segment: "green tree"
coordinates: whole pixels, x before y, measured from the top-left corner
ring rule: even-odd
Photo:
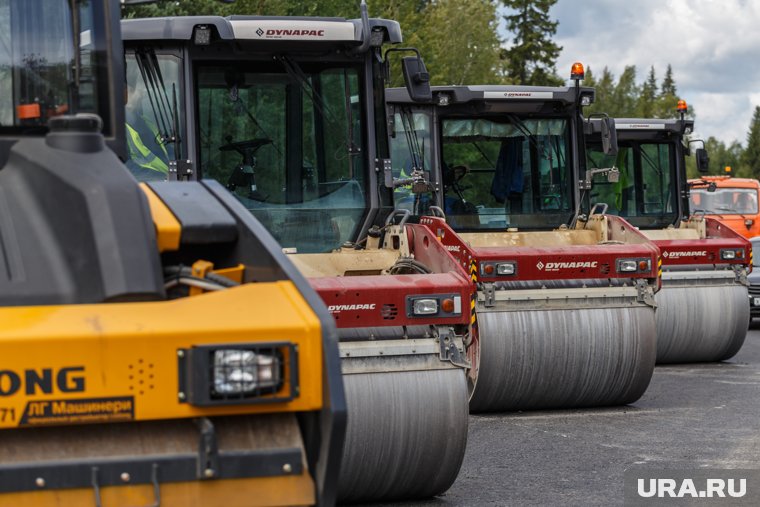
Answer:
[[[612,96],[612,102],[609,106],[610,108],[607,112],[610,116],[621,117],[631,116],[635,113],[637,101],[639,96],[639,88],[636,84],[636,66],[626,66],[618,81],[617,85],[614,88]]]
[[[665,75],[660,87],[660,92],[655,102],[655,106],[652,113],[653,117],[664,118],[674,118],[679,116],[676,108],[679,98],[677,94],[677,90],[675,80],[673,74],[672,66],[668,64]],[[689,111],[688,115],[693,115],[693,111]]]
[[[615,79],[608,67],[604,67],[600,78],[596,81],[594,76],[587,71],[583,84],[595,87],[595,102],[589,107],[585,108],[584,113],[587,115],[597,113],[603,113],[610,114],[611,108],[613,107],[612,100],[615,88]],[[591,75],[591,79],[589,79],[589,75]]]
[[[550,39],[556,32],[558,22],[549,20],[549,10],[558,0],[502,0],[503,4],[510,9],[511,13],[504,16],[507,24],[507,28],[513,35],[511,48],[502,51],[506,78],[514,84],[531,85],[560,85],[565,81],[555,74],[556,61],[562,48]]]
[[[497,32],[498,20],[495,3],[489,0],[472,0],[465,2],[458,0],[439,0],[426,5],[420,17],[422,22],[418,28],[412,31],[403,24],[402,28],[407,35],[406,43],[418,48],[423,56],[431,76],[431,83],[441,85],[452,84],[456,85],[471,84],[498,84],[501,80],[498,75],[499,68],[500,40]],[[467,36],[440,37],[452,29],[452,20],[456,20],[456,31]]]
[[[140,5],[123,7],[122,18],[169,16],[200,15],[213,15],[226,16],[236,14],[260,15],[266,13],[270,13],[274,15],[283,15],[287,12],[288,0],[238,0],[233,3],[224,3],[217,0],[161,0],[153,4],[141,6]]]
[[[727,166],[732,168],[732,173],[737,175],[746,171],[741,161],[743,152],[743,148],[739,142],[735,141],[728,146],[723,142],[711,136],[705,142],[705,149],[707,150],[709,158],[709,165],[708,174],[721,175],[725,174],[724,169]],[[687,174],[688,178],[698,178],[704,175],[697,171],[694,156],[686,158]]]
[[[760,174],[760,106],[756,106],[753,115],[747,137],[747,143],[746,148],[743,153],[741,161],[749,173],[750,177],[757,178]]]
[[[655,70],[654,66],[651,66],[647,79],[642,85],[638,99],[636,109],[637,113],[636,116],[643,118],[651,118],[654,114],[656,101],[658,93],[658,88],[656,78]]]
[[[585,71],[585,75],[584,79],[582,83],[583,86],[594,87],[598,86],[597,85],[596,80],[593,74],[591,67],[588,67]]]
[[[465,2],[453,0],[391,0],[384,2],[368,2],[369,16],[396,20],[401,24],[406,46],[417,47],[421,52],[434,84],[495,84],[503,81],[499,75],[500,67],[497,3],[493,0],[469,0]],[[350,19],[360,17],[359,0],[321,0],[317,2],[305,2],[294,0],[238,0],[234,3],[227,4],[214,0],[165,0],[152,5],[126,8],[123,15],[131,17],[176,16],[183,15],[220,15],[225,16],[234,14],[292,16],[317,16],[344,17]],[[401,85],[403,81],[398,58],[393,58],[392,85]],[[452,32],[452,20],[456,21],[456,32],[467,35],[466,37],[440,36]]]

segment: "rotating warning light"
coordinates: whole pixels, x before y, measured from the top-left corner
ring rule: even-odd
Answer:
[[[730,174],[732,170],[733,169],[729,166],[725,166],[724,170],[726,174]]]
[[[687,104],[685,100],[679,100],[677,103],[677,111],[682,112],[686,112],[688,108]]]
[[[580,62],[574,62],[571,68],[571,79],[576,80],[580,80],[584,79],[585,72],[584,71],[584,65]]]

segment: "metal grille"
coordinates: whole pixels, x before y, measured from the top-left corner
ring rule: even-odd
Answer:
[[[749,285],[748,290],[749,294],[753,296],[760,296],[760,285]]]
[[[381,315],[384,320],[394,320],[398,313],[398,307],[394,304],[384,304],[381,310]]]

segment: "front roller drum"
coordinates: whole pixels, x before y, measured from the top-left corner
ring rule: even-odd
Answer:
[[[665,279],[662,288],[656,295],[657,308],[657,363],[717,362],[731,358],[740,350],[746,338],[750,317],[750,311],[747,287],[732,281],[719,285],[682,281],[677,285],[668,283]]]
[[[375,365],[369,365],[366,373],[345,374],[347,360],[344,359],[344,377],[348,414],[348,426],[338,485],[338,498],[340,503],[348,503],[425,498],[445,492],[455,480],[462,463],[466,446],[468,417],[468,391],[463,368],[449,366],[442,369],[433,369],[445,364],[435,357],[428,356],[428,361],[420,361],[421,357],[409,356],[375,358]],[[382,371],[384,361],[395,363],[391,371]]]
[[[480,354],[479,370],[470,401],[471,412],[520,410],[624,405],[638,400],[646,389],[653,374],[656,350],[655,313],[653,307],[635,305],[595,308],[535,309],[516,311],[478,311]]]

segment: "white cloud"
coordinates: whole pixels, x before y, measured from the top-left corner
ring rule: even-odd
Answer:
[[[560,24],[555,39],[563,48],[556,69],[565,77],[573,61],[582,61],[597,74],[606,66],[618,77],[627,65],[636,65],[640,82],[646,77],[650,66],[654,65],[658,80],[662,79],[667,65],[671,63],[679,93],[696,108],[696,128],[704,137],[713,136],[726,142],[745,141],[754,106],[759,104],[760,60],[757,56],[760,46],[760,2],[748,0],[560,0],[550,13]]]

